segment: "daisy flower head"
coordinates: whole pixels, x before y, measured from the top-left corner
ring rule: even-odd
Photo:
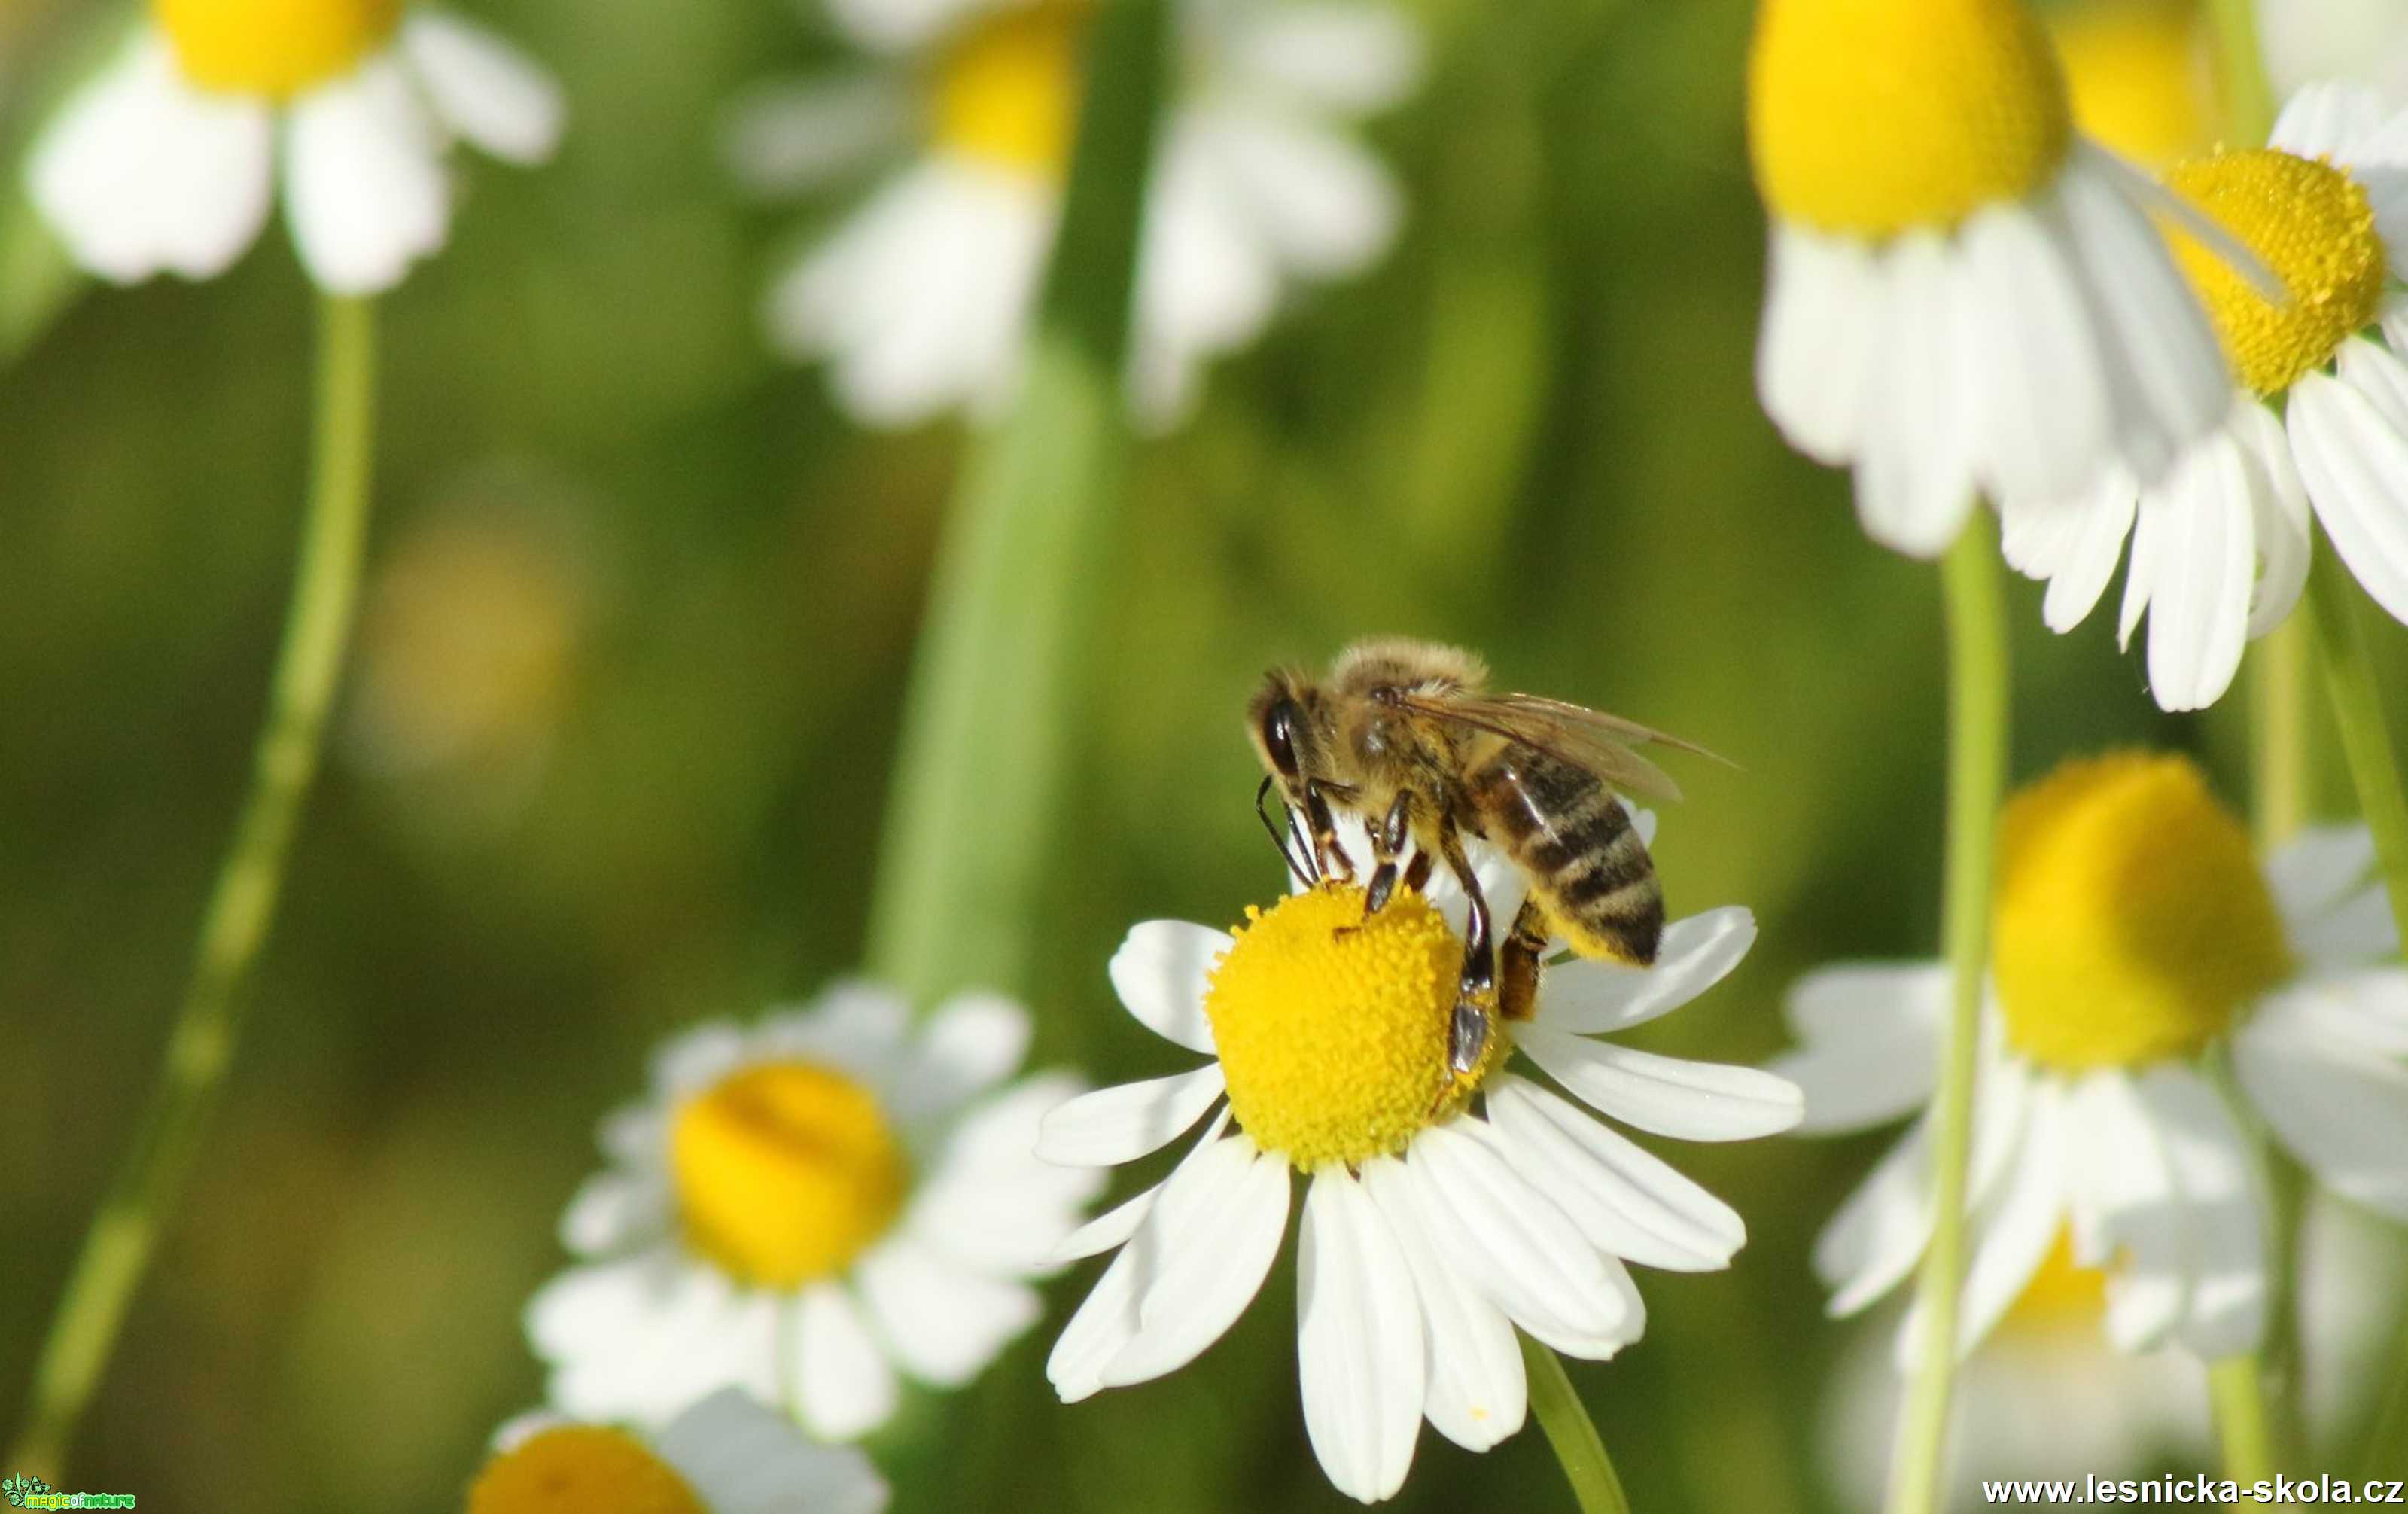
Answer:
[[[468,1489],[464,1514],[882,1514],[890,1491],[867,1456],[856,1449],[816,1446],[789,1420],[735,1389],[724,1389],[697,1402],[655,1434],[647,1435],[538,1413],[511,1420],[495,1435],[494,1454]]]
[[[1462,962],[1466,901],[1459,887],[1434,880],[1426,894],[1402,888],[1374,916],[1358,887],[1306,887],[1229,932],[1171,920],[1138,925],[1110,965],[1119,998],[1148,1029],[1211,1061],[1185,1073],[1089,1093],[1045,1117],[1039,1152],[1049,1160],[1099,1168],[1139,1160],[1212,1116],[1168,1179],[1086,1226],[1058,1254],[1071,1258],[1119,1249],[1054,1347],[1047,1373],[1065,1402],[1164,1376],[1194,1359],[1228,1329],[1257,1291],[1283,1242],[1296,1172],[1307,1179],[1297,1242],[1298,1356],[1306,1432],[1324,1470],[1340,1492],[1367,1503],[1394,1495],[1409,1470],[1423,1418],[1458,1446],[1484,1451],[1522,1428],[1527,1399],[1514,1327],[1565,1354],[1602,1361],[1641,1335],[1645,1310],[1625,1262],[1698,1272],[1723,1268],[1745,1239],[1736,1212],[1598,1118],[1592,1109],[1650,1132],[1694,1140],[1738,1140],[1786,1129],[1799,1117],[1798,1090],[1761,1071],[1657,1056],[1593,1038],[1641,1025],[1686,1003],[1727,975],[1754,941],[1753,916],[1733,906],[1671,923],[1652,969],[1573,959],[1545,968],[1530,1017],[1499,1024],[1472,1074],[1450,1075],[1447,1035]],[[1490,905],[1512,918],[1524,884],[1502,855],[1471,844]],[[1511,1060],[1517,1050],[1565,1091],[1546,1088]],[[1340,826],[1356,856],[1367,855],[1360,827]]]
[[[29,154],[27,185],[34,203],[78,263],[99,277],[128,284],[167,270],[194,280],[215,277],[257,239],[280,178],[287,222],[303,266],[321,287],[337,295],[371,295],[395,284],[414,262],[439,250],[447,235],[453,192],[445,159],[455,135],[503,159],[529,165],[552,154],[562,124],[560,92],[548,74],[481,27],[443,9],[397,0],[154,0],[123,53],[67,101]]]
[[[711,1391],[732,1385],[785,1408],[822,1439],[849,1439],[879,1427],[897,1406],[897,1372],[939,1388],[967,1384],[1040,1314],[1031,1285],[1101,1185],[1100,1175],[1040,1163],[1034,1155],[1039,1116],[1082,1088],[1059,1073],[1011,1081],[1030,1035],[1027,1014],[1010,1002],[975,994],[950,1001],[914,1031],[901,997],[875,986],[851,985],[750,1028],[709,1023],[664,1045],[653,1061],[652,1095],[607,1118],[600,1134],[611,1165],[584,1185],[563,1218],[563,1243],[581,1260],[536,1295],[526,1321],[537,1352],[551,1364],[551,1403],[576,1417],[658,1426]]]
[[[2263,1325],[2267,1289],[2267,1209],[2244,1122],[2259,1121],[2330,1190],[2396,1218],[2408,1217],[2408,975],[2381,962],[2399,948],[2364,829],[2312,830],[2260,865],[2243,829],[2186,757],[2135,752],[2071,762],[2013,798],[2002,818],[1970,1194],[1974,1247],[1962,1301],[1960,1349],[1979,1344],[2030,1286],[2070,1224],[2072,1262],[2103,1272],[2105,1335],[2122,1351],[2175,1344],[2210,1362],[2254,1348]],[[1918,1118],[1823,1232],[1813,1254],[1836,1316],[1857,1313],[1910,1276],[1934,1228],[1928,1153],[1937,1049],[1951,993],[1948,968],[1938,963],[1842,965],[1813,973],[1794,988],[1787,1014],[1802,1047],[1774,1065],[1806,1090],[1805,1132],[1824,1134]],[[2229,1090],[2207,1070],[2209,1058],[2230,1068]]]
[[[2063,68],[2073,122],[2086,137],[2136,163],[2156,169],[2214,146],[2213,115],[2215,100],[2213,56],[2202,11],[2192,0],[2083,0],[2051,7],[2045,17]]]
[[[827,0],[832,20],[869,58],[856,75],[760,91],[735,112],[730,152],[739,176],[763,192],[804,192],[882,159],[895,160],[859,208],[775,280],[763,308],[769,339],[796,361],[826,360],[838,402],[864,424],[904,426],[959,408],[991,409],[1009,393],[1058,220],[1081,103],[1082,49],[1099,6],[1088,0]],[[1142,417],[1164,425],[1191,402],[1203,362],[1251,342],[1293,285],[1352,276],[1383,253],[1402,219],[1401,195],[1386,167],[1351,135],[1347,124],[1399,100],[1418,75],[1419,36],[1402,15],[1376,0],[1179,0],[1182,61],[1149,193],[1137,280],[1130,395]]]
[[[1750,62],[1749,126],[1756,178],[1772,220],[1767,303],[1756,369],[1763,405],[1792,445],[1825,464],[1853,466],[1859,519],[1874,541],[1918,556],[1935,556],[1957,537],[1976,497],[2057,497],[2081,487],[2112,463],[2154,479],[2182,442],[2208,429],[2226,410],[2229,380],[2213,333],[2145,208],[2162,196],[2146,178],[2078,135],[2049,36],[2020,0],[1762,0]]]
[[[2307,572],[2312,513],[2358,583],[2394,617],[2408,621],[2408,295],[2397,286],[2408,274],[2408,113],[2387,115],[2372,90],[2326,84],[2293,97],[2264,149],[2225,151],[2175,166],[2169,184],[2263,261],[2289,293],[2276,302],[2189,236],[2176,232],[2177,252],[2210,311],[2238,377],[2220,425],[2186,450],[2174,468],[2148,484],[2120,469],[2068,497],[2002,501],[2005,554],[2023,573],[2050,582],[2043,615],[2060,632],[2079,624],[2095,605],[2131,539],[2119,632],[2126,642],[2147,613],[2149,684],[2166,710],[2204,708],[2229,688],[2246,640],[2272,628],[2295,605]]]

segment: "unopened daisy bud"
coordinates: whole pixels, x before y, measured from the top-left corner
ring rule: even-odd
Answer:
[[[2266,1315],[2266,1218],[2243,1117],[2200,1068],[2211,1051],[2229,1059],[2247,1107],[2326,1185],[2360,1203],[2408,1217],[2408,1075],[2399,1064],[2408,979],[2378,963],[2398,946],[2364,830],[2312,831],[2262,865],[2251,857],[2246,832],[2186,757],[2136,753],[2071,763],[2016,796],[2005,815],[1970,1200],[1978,1237],[1964,1295],[1960,1346],[1971,1350],[2023,1295],[2070,1223],[2075,1264],[2104,1272],[2106,1334],[2128,1352],[2172,1340],[2210,1362],[2255,1348]],[[1916,1112],[1928,1101],[1951,977],[1944,963],[1827,969],[1799,983],[1788,1009],[1803,1048],[1777,1066],[1807,1089],[1806,1129],[1838,1132]],[[1925,1124],[1919,1122],[1828,1226],[1814,1253],[1838,1314],[1861,1310],[1910,1275],[1930,1232]]]
[[[2077,135],[2047,34],[2019,0],[1763,0],[1750,65],[1750,139],[1757,181],[1773,221],[1769,294],[1756,374],[1766,408],[1795,446],[1824,462],[1855,465],[1859,515],[1875,540],[1919,555],[1935,555],[1956,538],[1976,496],[2057,498],[2117,463],[2154,477],[2181,442],[2207,429],[2223,409],[2227,376],[2212,335],[2143,209],[2145,182]]]
[[[538,1413],[511,1422],[496,1434],[494,1453],[466,1492],[464,1514],[881,1514],[890,1491],[860,1450],[813,1445],[790,1420],[732,1389],[701,1399],[653,1435]]]
[[[2006,555],[2025,573],[2051,581],[2047,622],[2062,631],[2085,619],[2112,576],[2128,533],[2133,541],[2120,627],[2127,642],[2145,611],[2150,618],[2148,660],[2152,691],[2167,710],[2203,708],[2229,688],[2246,640],[2277,626],[2295,604],[2307,571],[2312,513],[2366,591],[2397,618],[2408,620],[2408,305],[2394,282],[2408,274],[2408,114],[2387,114],[2372,91],[2324,85],[2301,93],[2284,109],[2268,148],[2221,151],[2175,166],[2169,185],[2262,263],[2286,294],[2275,299],[2186,232],[2175,232],[2176,252],[2205,305],[2237,375],[2222,425],[2194,443],[2163,477],[2146,485],[2126,472],[2070,498],[2003,504]]]
[[[447,237],[452,195],[445,157],[452,135],[510,162],[534,163],[550,156],[561,129],[560,92],[547,74],[481,28],[432,6],[405,5],[405,0],[157,0],[124,55],[72,97],[37,141],[27,164],[31,198],[78,262],[100,277],[131,283],[167,270],[196,280],[220,273],[254,241],[267,216],[280,155],[284,201],[297,251],[315,282],[337,295],[374,294],[397,282],[412,263],[438,250]]]

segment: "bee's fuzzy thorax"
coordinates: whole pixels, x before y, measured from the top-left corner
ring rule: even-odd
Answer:
[[[1405,638],[1372,638],[1354,642],[1342,652],[1332,670],[1331,685],[1349,693],[1364,693],[1375,687],[1398,687],[1426,693],[1478,688],[1485,685],[1489,671],[1480,656],[1462,648]]]

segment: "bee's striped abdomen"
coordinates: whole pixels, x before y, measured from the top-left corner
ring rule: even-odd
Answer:
[[[1524,871],[1555,926],[1582,956],[1650,965],[1656,956],[1665,918],[1661,892],[1647,850],[1623,806],[1604,783],[1588,771],[1519,743],[1509,743],[1472,768],[1467,793],[1489,840],[1503,847]]]

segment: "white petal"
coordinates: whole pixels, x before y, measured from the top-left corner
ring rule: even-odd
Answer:
[[[561,1221],[560,1235],[565,1247],[580,1256],[598,1256],[658,1235],[673,1217],[673,1195],[667,1183],[653,1174],[632,1175],[607,1170],[590,1176],[574,1196]]]
[[[2139,488],[2129,474],[2118,467],[2110,469],[2079,505],[2079,528],[2071,537],[2063,561],[2053,577],[2043,601],[2043,622],[2051,630],[2063,634],[2080,624],[2096,606],[2123,555],[2124,544],[2133,526],[2139,499]]]
[[[2372,831],[2362,825],[2329,825],[2305,828],[2285,843],[2263,863],[2267,880],[2285,919],[2296,927],[2329,911],[2366,884],[2377,860]]]
[[[2256,540],[2261,568],[2252,602],[2248,634],[2252,639],[2266,634],[2288,616],[2303,588],[2309,567],[2311,546],[2310,506],[2282,422],[2252,397],[2242,397],[2228,425],[2250,462]]]
[[[1920,1118],[1846,1199],[1818,1237],[1812,1255],[1815,1273],[1833,1292],[1827,1308],[1835,1319],[1856,1314],[1891,1291],[1912,1272],[1931,1234],[1934,1216],[1928,1200],[1929,1121]]]
[[[1897,238],[1883,260],[1884,307],[1869,377],[1865,425],[1856,469],[1857,504],[1861,526],[1875,541],[1914,556],[1936,557],[1956,539],[1971,509],[1976,484],[1974,453],[1979,425],[1980,377],[1974,372],[1976,326],[1985,319],[1942,237],[1918,230]]]
[[[1555,1095],[1524,1079],[1508,1075],[1492,1084],[1485,1096],[1488,1117],[1515,1166],[1555,1197],[1595,1247],[1635,1262],[1678,1271],[1708,1271],[1725,1267],[1745,1240],[1744,1223],[1734,1210],[1676,1170]]]
[[[2260,1003],[2253,1017],[2253,1029],[2328,1048],[2335,1055],[2344,1055],[2350,1049],[2386,1060],[2408,1058],[2408,968],[2381,967],[2320,973],[2287,987]]]
[[[1298,1356],[1302,1403],[1309,1440],[1332,1484],[1341,1492],[1368,1504],[1388,1498],[1399,1490],[1412,1463],[1426,1391],[1426,1341],[1412,1277],[1399,1244],[1372,1199],[1340,1165],[1315,1174],[1308,1186],[1298,1239]]]
[[[2344,1040],[2297,1033],[2296,1020],[2245,1026],[2234,1042],[2234,1065],[2243,1086],[2283,1144],[2334,1192],[2401,1221],[2408,1218],[2408,1067],[2374,1058]]]
[[[824,1440],[853,1440],[888,1421],[900,1397],[896,1377],[849,1294],[837,1284],[823,1282],[808,1287],[795,1303],[792,1334],[794,1400],[791,1408],[813,1435]]]
[[[1213,968],[1234,943],[1228,932],[1179,921],[1160,920],[1141,923],[1131,930],[1109,965],[1110,978],[1124,1005],[1148,1029],[1188,1050],[1213,1056],[1215,1049],[1204,1005]]]
[[[371,60],[351,74],[310,92],[293,105],[286,137],[285,198],[287,217],[300,257],[317,284],[335,294],[376,294],[398,282],[412,263],[439,250],[448,232],[452,191],[442,160],[443,142],[401,67],[390,55]]]
[[[1526,1411],[1526,1382],[1512,1325],[1501,1310],[1448,1264],[1426,1227],[1402,1161],[1383,1156],[1365,1164],[1362,1181],[1386,1219],[1410,1269],[1421,1306],[1427,1348],[1426,1414],[1432,1425],[1454,1442],[1474,1451],[1486,1450],[1521,1430]]]
[[[1826,465],[1845,465],[1856,456],[1867,421],[1870,367],[1881,319],[1885,286],[1871,254],[1858,241],[1775,222],[1769,256],[1766,310],[1756,354],[1756,376],[1761,404],[1793,447]]]
[[[659,1433],[654,1447],[717,1514],[879,1514],[886,1506],[890,1492],[867,1456],[857,1450],[814,1446],[774,1412],[737,1390],[725,1390],[703,1399]]]
[[[1290,1173],[1285,1159],[1258,1152],[1242,1134],[1215,1142],[1168,1182],[1152,1213],[1121,1254],[1140,1262],[1136,1332],[1098,1373],[1101,1386],[1123,1386],[1161,1377],[1188,1363],[1226,1332],[1259,1289],[1283,1236],[1290,1202]]]
[[[982,1276],[953,1263],[912,1237],[896,1235],[882,1243],[860,1261],[855,1271],[865,1302],[904,1367],[914,1376],[939,1386],[956,1387],[968,1382],[1041,1314],[1041,1303],[1035,1291],[1024,1284]]]
[[[1783,1007],[1784,1020],[1797,1037],[1811,1044],[1891,1038],[1911,1032],[1934,1037],[1949,1014],[1953,978],[1945,962],[1920,960],[1902,962],[1845,962],[1821,968],[1803,975],[1791,987]]]
[[[2269,145],[2300,157],[2323,157],[2344,163],[2351,159],[2351,150],[2380,128],[2387,114],[2378,92],[2362,85],[2336,81],[2309,84],[2295,93],[2280,113],[2269,138]]]
[[[2365,588],[2393,617],[2408,621],[2408,439],[2386,421],[2371,401],[2354,387],[2321,373],[2309,373],[2294,383],[2286,411],[2296,461],[2315,511],[2345,564]]]
[[[1160,150],[1149,197],[1135,294],[1139,318],[1128,382],[1142,422],[1162,428],[1179,419],[1195,396],[1197,372],[1205,359],[1244,346],[1267,325],[1279,300],[1280,280],[1274,254],[1243,201],[1228,185],[1229,166],[1216,151],[1208,125],[1192,112],[1182,112]]]
[[[1109,1166],[1133,1161],[1168,1144],[1195,1124],[1226,1087],[1218,1062],[1184,1074],[1106,1089],[1068,1101],[1043,1117],[1037,1155],[1044,1161],[1074,1166]]]
[[[2158,542],[2149,614],[2148,666],[2152,692],[2160,707],[2171,712],[2205,708],[2223,696],[2237,670],[2245,639],[2255,579],[2254,504],[2247,463],[2236,441],[2219,433],[2193,446],[2163,484],[2143,494],[2140,529],[2155,533]]]
[[[1806,1045],[1773,1061],[1770,1071],[1800,1087],[1803,1107],[1798,1129],[1805,1134],[1842,1132],[1889,1122],[1923,1106],[1936,1083],[1939,1028],[1946,1014],[1952,981],[1944,964],[1921,963],[1845,965],[1813,972],[1794,986],[1785,1003],[1786,1017]]]
[[[738,1386],[767,1402],[778,1395],[779,1327],[776,1303],[767,1294],[738,1288],[714,1268],[694,1263],[674,1242],[627,1258],[573,1268],[547,1284],[528,1305],[526,1322],[531,1344],[552,1367],[549,1394],[553,1406],[580,1419],[663,1424],[698,1398],[724,1386]]]
[[[1412,1145],[1404,1163],[1426,1229],[1434,1234],[1452,1266],[1531,1334],[1568,1354],[1598,1360],[1611,1355],[1643,1331],[1643,1309],[1618,1263],[1596,1251],[1561,1210],[1506,1164],[1483,1140],[1448,1125],[1425,1131]]]
[[[899,81],[881,72],[843,78],[758,85],[739,94],[728,110],[722,150],[732,175],[747,191],[765,196],[788,196],[819,189],[869,164],[885,149],[902,144],[913,117],[913,100]]]
[[[1731,905],[1670,923],[1663,932],[1655,964],[1645,969],[1578,959],[1548,970],[1537,1011],[1540,1020],[1556,1029],[1578,1033],[1597,1033],[1627,1030],[1687,1003],[1725,978],[1750,949],[1758,932],[1751,911]]]
[[[1032,1031],[1027,1012],[1008,997],[966,992],[938,1006],[907,1051],[893,1100],[897,1117],[908,1121],[953,1110],[1010,1076],[1025,1057]]]
[[[948,26],[980,10],[995,6],[997,0],[828,0],[828,13],[851,41],[873,50],[893,51],[931,42]]]
[[[2070,245],[2053,233],[2052,223],[2012,202],[1998,202],[1973,214],[1959,232],[1967,273],[1985,296],[1978,306],[1980,358],[1985,367],[1982,450],[1995,494],[2007,498],[2053,498],[2075,490],[2095,475],[2111,435],[2111,395],[2084,290],[2069,262]]]
[[[1393,239],[1403,215],[1401,195],[1385,166],[1365,148],[1337,133],[1316,125],[1232,110],[1215,110],[1206,124],[1212,149],[1226,163],[1226,185],[1248,209],[1255,231],[1283,262],[1307,277],[1330,278],[1356,272],[1379,257]]]
[[[2121,1350],[2144,1351],[2164,1341],[2184,1319],[2189,1307],[2188,1235],[2173,1168],[2162,1137],[2129,1078],[2119,1071],[2090,1074],[2074,1085],[2065,1102],[2069,1141],[2077,1155],[2070,1173],[2075,1256],[2083,1265],[2107,1267],[2108,1334]]]
[[[1421,36],[1403,14],[1380,5],[1336,3],[1319,2],[1255,7],[1227,41],[1230,68],[1250,80],[1273,85],[1302,101],[1344,115],[1365,115],[1396,104],[1412,89],[1422,71]]]
[[[1060,1242],[1049,1257],[1054,1262],[1068,1262],[1097,1255],[1125,1243],[1134,1233],[1151,1209],[1158,1190],[1149,1189],[1080,1227]]]
[[[422,7],[411,11],[402,26],[402,44],[436,114],[452,130],[487,152],[513,163],[533,164],[548,159],[557,147],[565,111],[560,87],[547,70],[483,27],[446,11]]]
[[[679,1096],[702,1090],[731,1072],[745,1060],[748,1050],[746,1033],[729,1020],[708,1021],[657,1046],[651,1060],[651,1074],[654,1087],[663,1093]]]
[[[1064,1403],[1079,1402],[1101,1391],[1101,1371],[1138,1332],[1138,1294],[1156,1264],[1153,1255],[1125,1246],[1110,1263],[1058,1337],[1047,1359],[1047,1376]],[[1150,1214],[1162,1190],[1158,1185],[1096,1223],[1097,1227],[1132,1210],[1139,1224]]]
[[[2065,1168],[2066,1161],[2055,1088],[2044,1085],[2037,1093],[2031,1114],[2003,1181],[2003,1189],[1982,1217],[1982,1231],[1965,1278],[1959,1308],[1958,1350],[1969,1354],[2024,1291],[2063,1229],[2066,1211]]]
[[[1804,1098],[1795,1084],[1758,1069],[1670,1058],[1569,1035],[1534,1023],[1517,1031],[1517,1045],[1571,1093],[1598,1109],[1640,1129],[1685,1139],[1714,1141],[1746,1139],[1791,1129],[1801,1117]]]
[[[801,1057],[824,1060],[876,1086],[892,1085],[902,1065],[911,1027],[911,1008],[898,992],[884,985],[857,979],[835,984],[804,1007],[773,1013],[754,1029],[745,1057]]]
[[[268,209],[273,151],[269,108],[260,99],[200,94],[182,81],[165,37],[147,30],[127,54],[70,97],[36,143],[27,160],[27,192],[79,264],[108,280],[130,283],[166,269],[194,279],[214,277],[255,240]]]
[[[2166,1063],[2141,1074],[2139,1089],[2163,1141],[2181,1191],[2180,1204],[2190,1233],[2190,1299],[2178,1338],[2202,1360],[2212,1362],[2256,1349],[2264,1329],[2267,1298],[2266,1210],[2248,1142],[2220,1096],[2188,1067]]]
[[[982,1103],[960,1119],[939,1158],[910,1200],[905,1227],[946,1255],[979,1271],[1021,1276],[1057,1265],[1056,1253],[1107,1178],[1101,1170],[1062,1167],[1041,1161],[1036,1150],[1041,1117],[1084,1088],[1079,1080],[1062,1074],[1029,1080]]]

